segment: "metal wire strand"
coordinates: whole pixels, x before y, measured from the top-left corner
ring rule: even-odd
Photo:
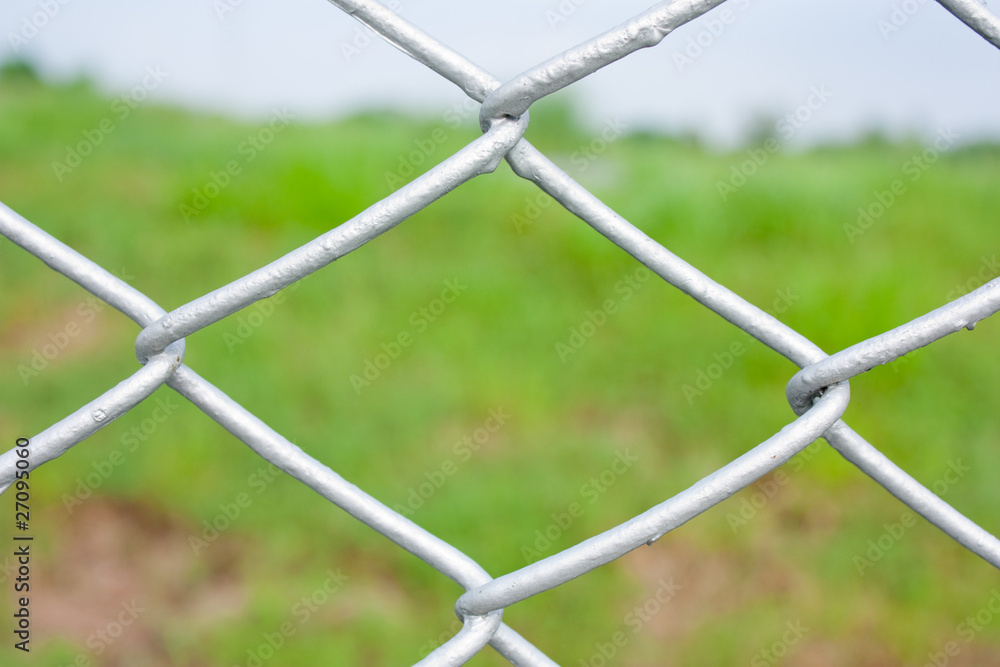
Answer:
[[[996,47],[1000,49],[1000,19],[987,8],[983,3],[976,0],[937,0],[941,5]]]

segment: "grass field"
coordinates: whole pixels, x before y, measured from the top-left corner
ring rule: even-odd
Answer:
[[[665,500],[771,435],[793,419],[783,391],[796,367],[661,281],[502,164],[302,283],[187,338],[186,363],[278,431],[367,492],[463,550],[495,576],[572,545]],[[34,475],[33,646],[30,659],[13,650],[5,611],[3,665],[410,665],[456,628],[452,609],[459,587],[264,462],[174,391],[165,388]],[[655,543],[555,590],[509,608],[504,620],[564,665],[851,665],[1000,665],[1000,622],[986,606],[1000,589],[995,570],[917,517],[820,441],[781,469]],[[534,106],[527,137],[632,223],[701,270],[832,352],[911,320],[997,275],[1000,147],[949,143],[929,161],[925,146],[872,140],[856,145],[768,153],[744,183],[732,171],[761,152],[710,153],[692,142],[610,126],[582,129],[559,99]],[[380,112],[318,125],[276,115],[254,125],[100,96],[85,82],[52,88],[9,72],[0,82],[0,201],[171,310],[268,262],[347,220],[478,136],[475,114],[418,119]],[[948,501],[995,534],[1000,456],[998,322],[991,319],[853,380],[846,421],[917,479],[944,489]],[[0,248],[0,441],[34,435],[136,371],[134,323],[4,239]],[[4,605],[13,600],[10,557],[3,564]],[[469,664],[506,664],[488,649]]]

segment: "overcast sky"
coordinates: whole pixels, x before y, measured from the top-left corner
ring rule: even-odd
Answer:
[[[629,125],[695,132],[719,145],[734,145],[755,121],[797,113],[802,120],[787,137],[793,145],[847,139],[871,129],[929,137],[946,125],[966,140],[1000,137],[1000,53],[932,0],[732,0],[669,36],[657,47],[640,51],[558,94],[580,103],[585,118],[596,125],[616,115]],[[109,93],[120,94],[141,83],[151,67],[163,73],[151,96],[160,101],[251,118],[266,118],[274,107],[286,106],[301,118],[322,119],[368,108],[389,107],[438,114],[462,99],[459,89],[379,40],[370,40],[355,21],[324,0],[91,0],[2,0],[0,60],[22,55],[38,64],[46,77],[63,80],[84,72]],[[618,24],[652,4],[635,0],[511,0],[501,3],[470,0],[392,0],[400,14],[504,80],[569,47]]]

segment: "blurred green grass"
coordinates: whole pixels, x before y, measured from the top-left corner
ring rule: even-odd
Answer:
[[[279,432],[387,505],[401,505],[450,460],[458,469],[410,517],[498,575],[525,565],[524,552],[575,501],[585,509],[542,555],[570,546],[666,499],[765,439],[793,419],[783,393],[794,366],[658,279],[616,291],[636,262],[571,215],[543,196],[503,164],[264,305],[254,306],[189,337],[185,362]],[[131,506],[164,522],[165,546],[185,567],[142,570],[152,537],[135,538],[132,566],[156,581],[107,595],[139,595],[152,610],[141,620],[145,641],[117,641],[98,656],[84,639],[107,621],[98,614],[81,625],[40,613],[34,665],[66,665],[82,652],[102,664],[240,664],[333,569],[351,579],[277,651],[272,663],[410,664],[451,624],[458,587],[284,475],[257,492],[263,461],[187,402],[163,387],[138,407],[33,475],[41,593],[71,607],[83,584],[57,576],[75,545],[67,536],[73,520],[123,521]],[[749,663],[798,618],[811,631],[790,650],[787,664],[920,665],[984,605],[996,584],[996,572],[921,520],[861,577],[854,561],[907,509],[823,444],[784,468],[788,481],[746,525],[731,529],[732,515],[760,488],[755,485],[648,547],[569,584],[508,609],[504,619],[562,664],[585,664],[618,629],[630,638],[613,660],[619,664],[724,665]],[[436,139],[418,174],[478,136],[476,124],[374,113],[323,124],[292,123],[247,162],[237,147],[264,127],[144,104],[122,118],[85,82],[53,87],[10,74],[0,82],[0,200],[170,310],[259,267],[348,219],[393,191],[386,179],[430,136]],[[725,202],[716,188],[747,155],[710,153],[692,142],[634,131],[610,143],[593,161],[579,161],[595,137],[558,99],[533,106],[528,138],[628,220],[695,266],[765,310],[790,294],[780,318],[830,352],[892,328],[945,303],[995,260],[1000,146],[961,146],[944,153],[865,233],[851,242],[844,229],[924,146],[877,141],[775,154]],[[995,321],[989,320],[854,380],[846,421],[916,478],[931,485],[959,458],[968,468],[946,499],[995,534],[1000,400]],[[86,292],[4,239],[0,244],[0,435],[5,443],[40,431],[134,372],[135,325],[114,310],[88,304]],[[115,125],[78,168],[58,179],[51,164],[108,117]],[[950,665],[1000,661],[1000,621],[986,626]],[[188,542],[244,492],[253,502],[197,556]],[[665,576],[682,587],[634,636],[624,619],[655,592]],[[565,362],[555,350],[609,299],[620,307]],[[179,210],[233,159],[241,172],[186,223]],[[37,376],[21,377],[33,354],[74,321],[81,331]],[[350,380],[404,331],[414,340],[360,392]],[[117,450],[125,461],[69,514],[66,497]],[[639,461],[590,503],[584,487],[626,449]],[[746,350],[702,396],[684,393],[736,341]],[[465,461],[455,447],[499,408],[511,417]],[[175,590],[192,597],[207,589],[219,612],[202,622],[185,622]],[[466,286],[453,302],[428,318],[448,280]],[[174,407],[161,425],[153,421],[158,400]],[[504,664],[487,650],[469,664]],[[218,594],[220,581],[234,581],[238,596]],[[80,575],[103,567],[97,558]]]

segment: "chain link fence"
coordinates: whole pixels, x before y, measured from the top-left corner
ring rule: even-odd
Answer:
[[[1000,279],[994,279],[972,292],[902,326],[829,355],[803,336],[715,281],[643,233],[575,181],[523,138],[533,103],[642,48],[655,46],[676,28],[723,4],[723,0],[678,0],[660,3],[625,23],[542,63],[504,83],[379,3],[368,0],[330,0],[403,52],[449,80],[480,105],[481,137],[359,215],[266,266],[167,313],[151,299],[0,203],[0,233],[142,326],[134,347],[142,368],[57,423],[30,438],[30,470],[57,457],[138,404],[166,383],[265,459],[462,586],[466,591],[455,604],[463,629],[418,664],[461,665],[489,644],[514,665],[551,665],[556,663],[502,621],[504,608],[565,583],[642,546],[653,544],[667,533],[782,465],[820,437],[875,481],[952,538],[994,566],[1000,568],[1000,541],[911,477],[840,419],[850,401],[848,379],[976,323],[1000,310]],[[274,294],[372,240],[468,180],[494,171],[504,158],[512,168],[658,276],[802,368],[787,384],[787,399],[798,417],[759,445],[673,497],[585,542],[495,578],[457,547],[442,540],[364,492],[284,438],[185,364],[185,337]],[[1000,21],[976,0],[939,0],[940,4],[999,49]],[[16,480],[18,447],[0,456],[0,484],[5,492]]]

